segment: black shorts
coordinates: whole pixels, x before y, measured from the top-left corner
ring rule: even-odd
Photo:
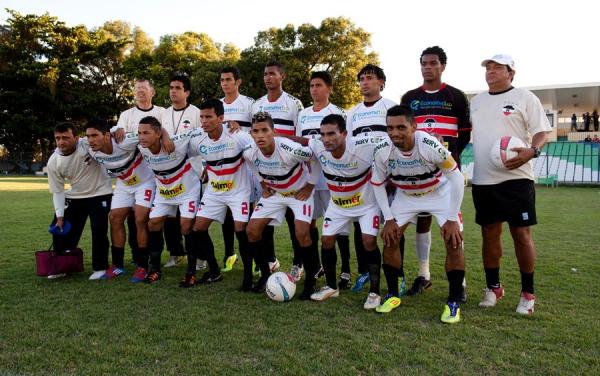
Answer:
[[[519,179],[515,180],[510,180],[494,185],[472,185],[472,195],[476,213],[476,223],[483,226],[499,222],[506,222],[513,227],[518,227],[531,226],[537,224],[535,205],[535,194],[534,181],[527,179]]]

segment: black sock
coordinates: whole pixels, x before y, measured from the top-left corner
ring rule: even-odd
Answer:
[[[270,274],[270,270],[266,256],[266,254],[263,243],[262,241],[256,242],[252,242],[248,241],[248,249],[250,253],[254,259],[261,272],[261,279],[266,280]]]
[[[399,241],[399,247],[402,260],[404,260],[405,246],[405,237],[403,233]]]
[[[366,255],[367,267],[369,273],[370,281],[370,287],[369,292],[374,293],[378,295],[380,294],[380,279],[381,259],[381,255],[380,251],[377,246],[374,251],[366,251]]]
[[[314,290],[316,284],[316,280],[315,276],[318,271],[319,267],[318,251],[312,244],[307,247],[301,247],[300,251],[303,257],[302,260],[304,265],[305,271],[305,275],[304,290],[309,291]]]
[[[208,264],[209,270],[210,275],[216,275],[220,274],[220,268],[215,256],[214,247],[212,240],[209,235],[208,231],[198,231],[198,243],[201,251],[200,254],[201,259],[206,260]]]
[[[119,247],[111,246],[111,256],[113,265],[114,265],[118,268],[124,268],[124,247]]]
[[[161,255],[163,247],[163,236],[162,231],[149,231],[148,242],[148,249],[150,258],[149,265],[149,271],[151,272],[155,271],[160,272],[161,268]]]
[[[333,289],[337,289],[336,271],[337,255],[334,248],[330,249],[321,248],[321,259],[322,263],[325,273],[327,285]]]
[[[189,235],[184,235],[185,243],[185,248],[187,255],[187,269],[185,273],[195,275],[196,273],[196,264],[200,251],[200,246],[198,232],[192,231]]]
[[[338,235],[336,241],[339,248],[341,261],[341,273],[351,273],[350,264],[350,256],[349,235]]]
[[[398,283],[398,279],[400,275],[400,270],[390,265],[384,263],[382,266],[386,280],[388,288],[388,294],[398,297],[399,296]]]
[[[296,265],[302,266],[302,260],[303,256],[300,250],[300,245],[296,237],[295,232],[295,225],[293,212],[289,209],[287,209],[286,214],[286,219],[291,240],[293,251],[293,264]]]
[[[359,223],[355,221],[354,226],[354,243],[357,262],[358,274],[364,274],[368,272],[367,263],[366,257],[367,259],[366,251],[364,248],[362,240],[362,234]]]
[[[133,213],[130,213],[126,219],[128,243],[130,247],[131,251],[132,259],[135,261],[138,257],[139,246],[137,242],[137,226],[135,221],[135,217]]]
[[[457,303],[461,301],[462,293],[463,289],[462,284],[465,274],[465,270],[455,270],[448,271],[446,272],[449,285],[449,291],[448,302],[455,302]]]
[[[274,244],[274,227],[267,225],[264,229],[262,234],[261,245],[265,253],[266,261],[269,262],[274,262],[276,259]]]
[[[238,240],[241,259],[242,259],[243,269],[243,283],[247,285],[252,283],[253,278],[252,269],[252,256],[248,248],[248,242],[247,235],[246,231],[240,231],[235,233]]]
[[[498,288],[500,287],[499,274],[499,267],[497,268],[486,268],[484,267],[486,279],[487,288],[492,289]]]
[[[139,247],[137,250],[136,255],[136,259],[134,259],[135,262],[137,267],[145,268],[147,271],[148,267],[149,253],[148,248],[144,247]]]
[[[530,273],[526,273],[521,271],[521,278],[522,292],[526,292],[532,294],[534,294],[534,272]]]
[[[227,210],[224,222],[222,225],[222,230],[224,242],[225,250],[225,259],[230,256],[234,255],[234,221],[230,210],[228,208]]]

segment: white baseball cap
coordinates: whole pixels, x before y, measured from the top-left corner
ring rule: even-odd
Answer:
[[[510,55],[502,54],[497,54],[490,58],[482,61],[481,66],[485,67],[489,62],[495,62],[499,64],[506,65],[512,69],[513,70],[515,70],[515,64],[513,59]]]

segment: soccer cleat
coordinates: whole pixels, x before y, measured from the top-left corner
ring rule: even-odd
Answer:
[[[456,302],[446,302],[448,303],[444,306],[444,310],[441,316],[440,320],[445,323],[451,324],[458,323],[460,320],[460,311],[459,304]]]
[[[126,273],[125,269],[116,267],[115,265],[111,265],[106,271],[104,275],[100,278],[105,279],[113,279],[117,277]]]
[[[351,278],[351,277],[350,273],[341,273],[340,275],[340,279],[338,285],[339,289],[345,290],[350,288]]]
[[[208,268],[208,265],[206,260],[203,260],[197,259],[196,264],[196,271],[200,271]]]
[[[253,285],[252,290],[253,292],[258,293],[262,293],[265,291],[267,279],[268,279],[268,276],[264,278],[261,276],[257,282]]]
[[[201,278],[197,281],[197,284],[209,284],[221,281],[223,280],[223,277],[221,273],[216,274],[212,274],[209,272],[205,272]]]
[[[280,269],[280,264],[278,260],[276,258],[274,262],[270,262],[268,263],[270,270],[271,273],[273,273]]]
[[[516,310],[517,313],[525,315],[533,315],[534,311],[535,297],[533,294],[526,292],[522,292],[521,295],[519,303]]]
[[[180,283],[179,282],[179,287],[184,288],[191,288],[195,286],[197,282],[196,276],[194,274],[186,273],[184,277]]]
[[[400,306],[401,302],[400,298],[396,296],[388,294],[383,299],[384,303],[376,307],[376,312],[381,313],[388,313]]]
[[[147,272],[146,269],[139,267],[137,267],[133,275],[130,279],[130,282],[135,283],[139,283],[144,281],[146,277]]]
[[[151,284],[161,279],[161,273],[156,271],[152,271],[154,272],[149,272],[144,280],[145,283],[150,284]]]
[[[61,273],[57,274],[51,274],[46,277],[49,279],[57,279],[66,277],[67,274],[65,273]]]
[[[324,286],[318,291],[311,294],[310,299],[316,301],[324,301],[330,298],[338,297],[339,295],[339,291],[338,289],[334,289],[328,286]]]
[[[103,278],[106,273],[106,271],[105,270],[101,270],[99,271],[95,271],[90,275],[89,280],[98,280]]]
[[[224,268],[221,269],[221,272],[228,272],[232,270],[235,263],[236,263],[237,259],[237,255],[235,254],[232,255],[226,258],[224,265]]]
[[[411,287],[406,293],[407,296],[414,296],[422,293],[426,290],[431,289],[432,285],[431,281],[426,279],[422,276],[418,276],[414,281]]]
[[[360,274],[351,290],[353,291],[351,292],[360,292],[367,282],[369,282],[370,278],[369,273],[363,273],[365,274]]]
[[[399,293],[399,297],[401,297],[405,296],[407,292],[406,289],[406,278],[403,274],[399,279],[399,284],[398,289]]]
[[[170,256],[169,260],[164,264],[165,269],[166,268],[169,268],[174,267],[183,261],[184,257],[182,256]]]
[[[482,299],[479,304],[480,307],[493,307],[496,305],[497,301],[501,299],[504,295],[504,289],[500,285],[500,287],[491,289],[487,288],[484,289],[484,295]]]
[[[302,266],[300,265],[292,265],[292,266],[289,273],[292,277],[295,283],[299,282],[301,279],[304,273],[304,270]],[[273,272],[272,269],[271,272]]]
[[[363,306],[366,310],[376,309],[380,304],[381,302],[381,297],[375,293],[371,292],[370,292]]]

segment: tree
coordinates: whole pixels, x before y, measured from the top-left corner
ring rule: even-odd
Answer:
[[[265,91],[262,82],[262,74],[265,63],[275,59],[285,65],[287,78],[284,82],[284,89],[299,98],[306,104],[311,103],[308,80],[312,71],[324,70],[332,74],[334,81],[334,91],[331,100],[339,106],[348,108],[362,99],[356,81],[356,75],[361,68],[368,63],[378,64],[377,54],[370,50],[370,34],[364,30],[356,27],[348,18],[326,18],[318,27],[306,23],[296,29],[290,24],[281,29],[273,28],[258,33],[254,45],[242,52],[240,66],[246,84],[245,88],[248,95],[255,97],[263,95]]]

